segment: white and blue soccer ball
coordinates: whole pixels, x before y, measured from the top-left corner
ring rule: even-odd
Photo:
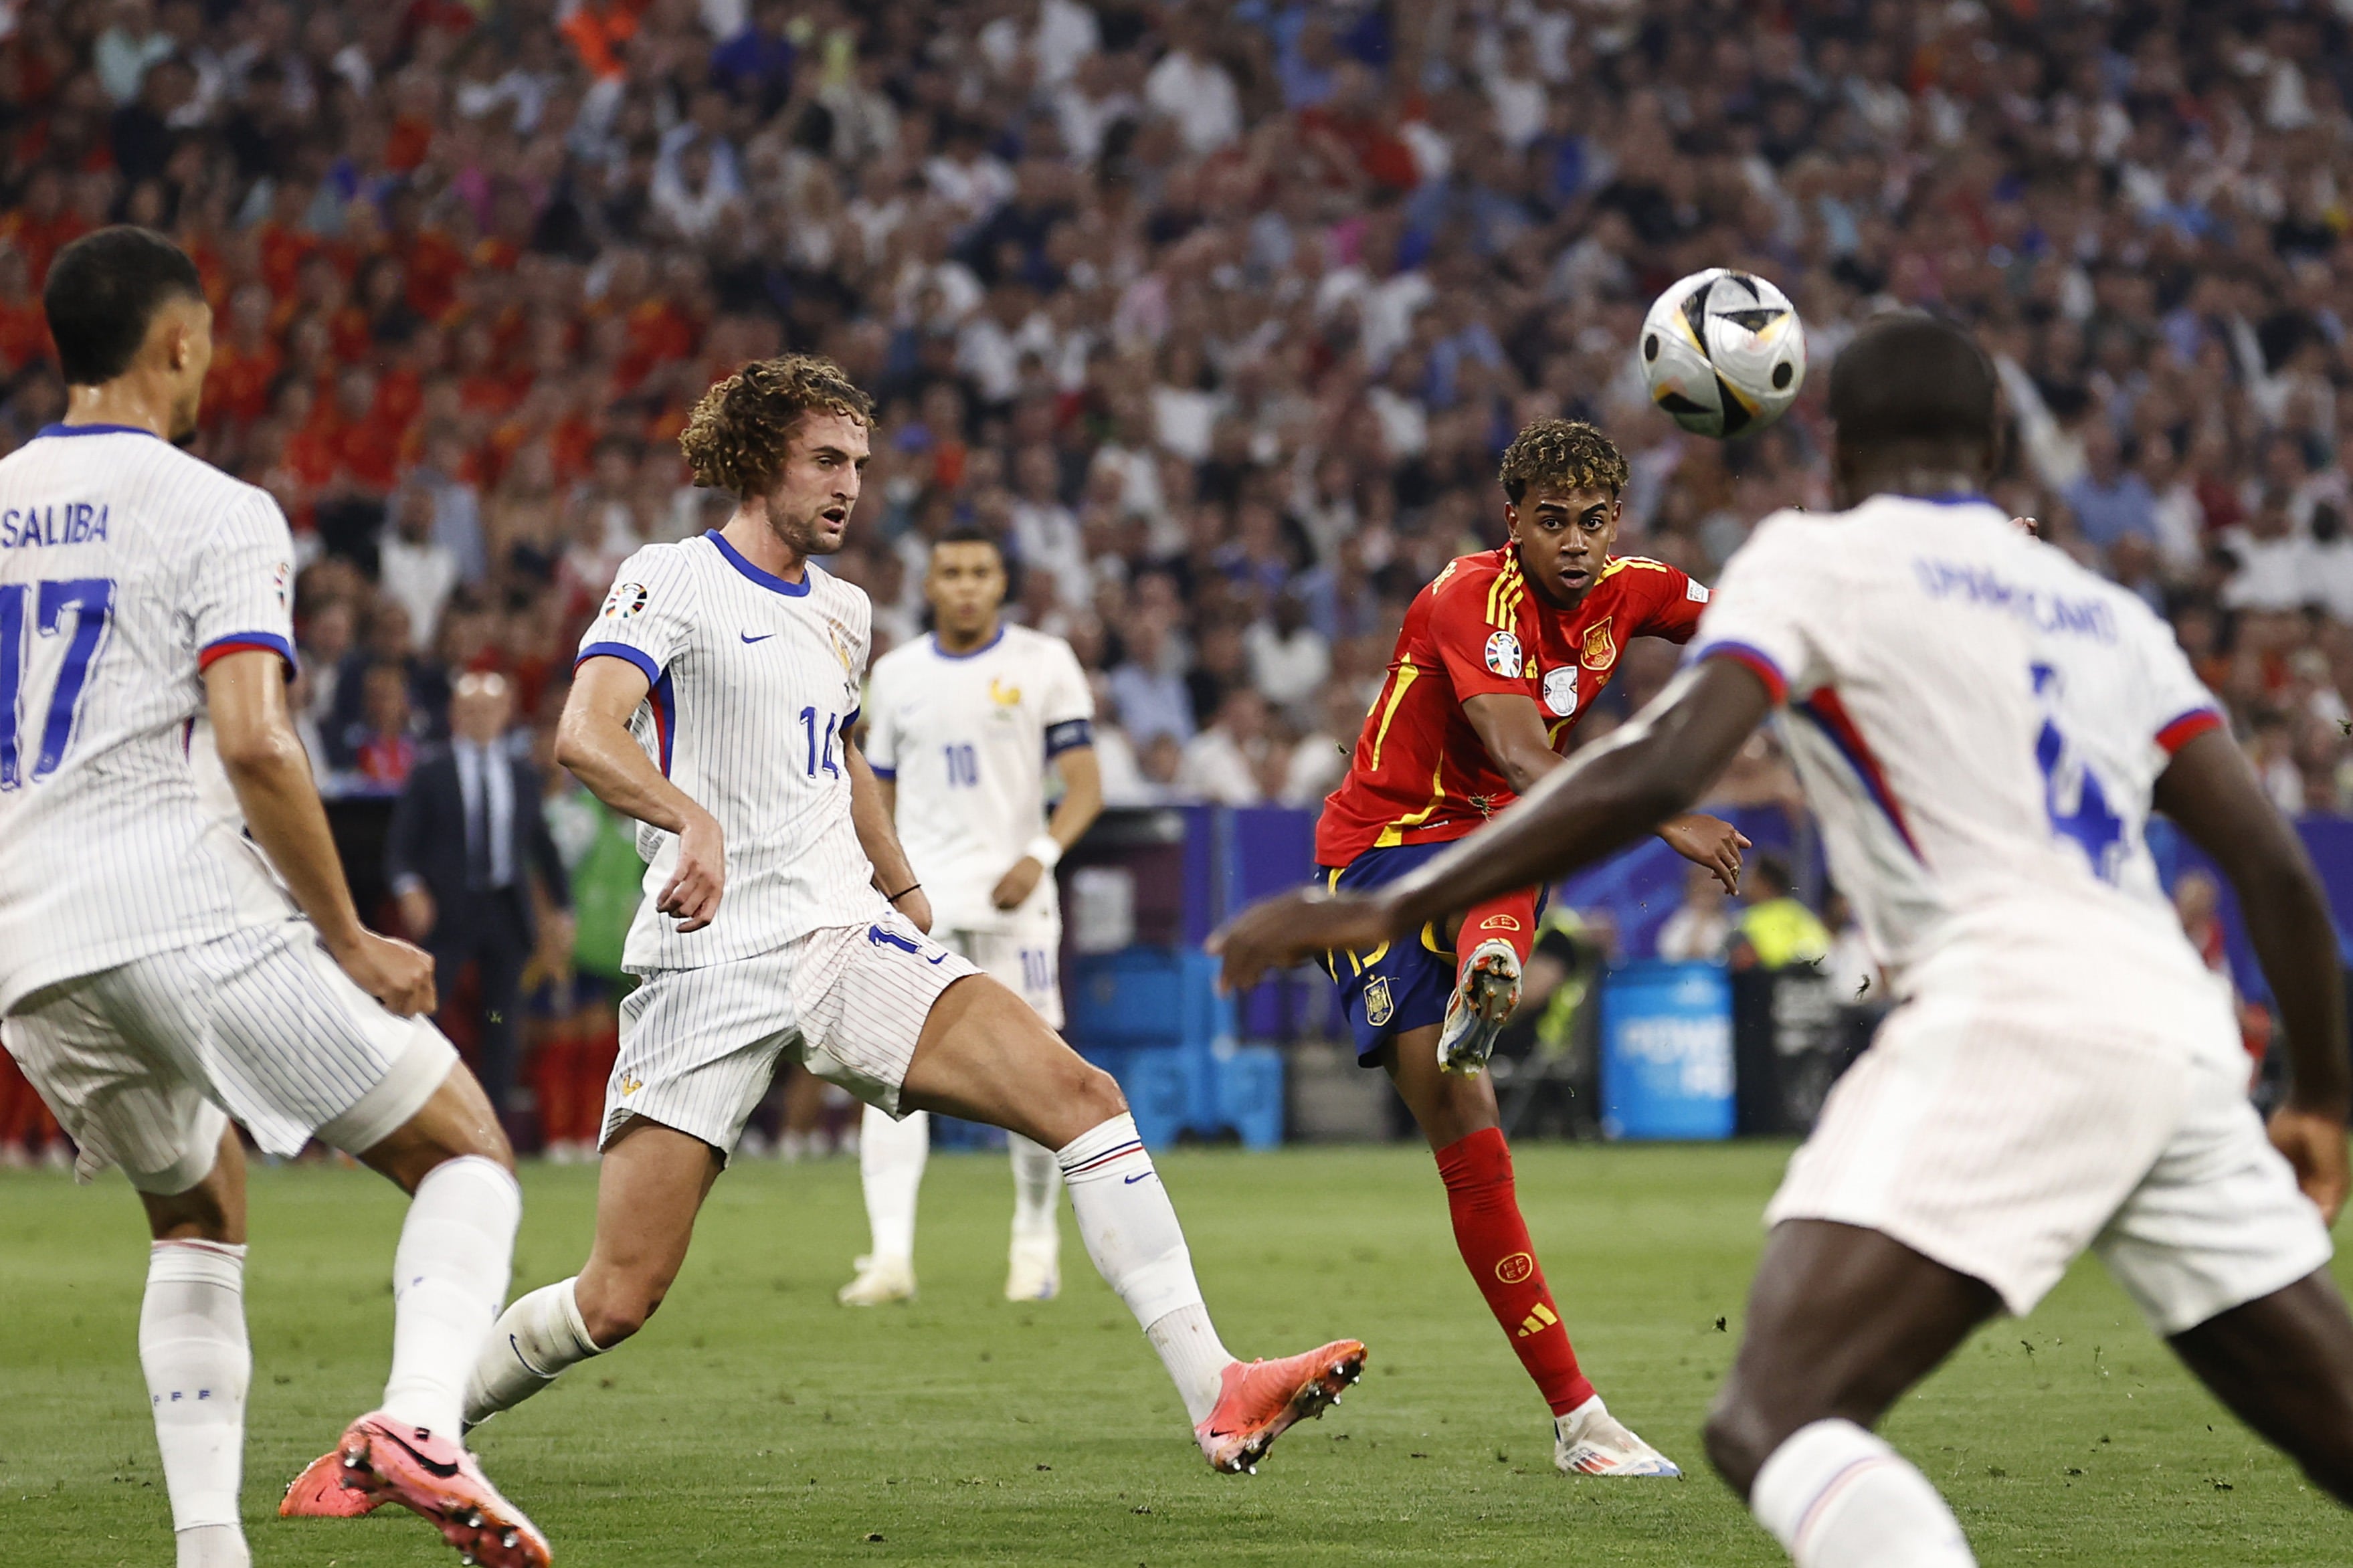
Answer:
[[[1793,403],[1802,387],[1807,363],[1804,328],[1790,300],[1771,282],[1751,274],[1716,267],[1687,277],[1672,285],[1650,308],[1636,348],[1651,400],[1687,431],[1718,439],[1744,435],[1768,426]]]

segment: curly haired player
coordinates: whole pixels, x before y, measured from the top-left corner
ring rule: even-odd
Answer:
[[[520,1297],[496,1323],[467,1392],[466,1419],[476,1424],[543,1389],[567,1366],[613,1349],[657,1310],[685,1258],[695,1217],[780,1062],[792,1058],[895,1117],[925,1109],[1004,1127],[1053,1151],[1090,1257],[1143,1327],[1177,1385],[1205,1457],[1220,1471],[1248,1468],[1296,1418],[1318,1413],[1361,1373],[1365,1347],[1345,1340],[1282,1361],[1241,1363],[1225,1350],[1210,1322],[1176,1217],[1113,1079],[1084,1062],[1014,993],[928,936],[932,910],[901,847],[876,777],[853,740],[871,639],[868,597],[817,563],[840,549],[869,455],[869,399],[828,360],[789,355],[752,364],[715,384],[696,408],[681,443],[699,482],[734,492],[739,505],[722,529],[632,555],[584,638],[557,743],[557,756],[609,807],[637,819],[649,872],[624,963],[643,982],[623,1004],[621,1049],[607,1092],[595,1241],[579,1275]]]
[[[1504,453],[1500,472],[1510,538],[1500,549],[1454,559],[1409,606],[1383,689],[1366,719],[1345,778],[1328,798],[1317,831],[1317,859],[1328,889],[1375,889],[1407,874],[1481,825],[1563,762],[1562,744],[1609,679],[1626,640],[1644,635],[1687,641],[1709,595],[1677,568],[1639,557],[1612,557],[1628,463],[1608,437],[1588,424],[1549,418],[1526,426]],[[1364,1064],[1386,1068],[1436,1153],[1463,1260],[1556,1416],[1556,1463],[1562,1471],[1609,1476],[1677,1476],[1679,1469],[1611,1417],[1580,1369],[1517,1208],[1511,1162],[1484,1062],[1516,1003],[1539,910],[1539,890],[1525,887],[1470,909],[1457,924],[1426,926],[1412,938],[1326,955]],[[1745,838],[1715,818],[1685,815],[1662,826],[1660,837],[1736,889]]]

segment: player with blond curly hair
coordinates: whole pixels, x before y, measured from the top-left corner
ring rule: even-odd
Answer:
[[[607,1090],[595,1241],[579,1274],[521,1296],[499,1320],[467,1392],[469,1425],[515,1405],[570,1366],[632,1336],[659,1305],[686,1256],[696,1215],[780,1063],[796,1060],[894,1117],[924,1109],[1007,1128],[1053,1151],[1090,1258],[1136,1317],[1178,1386],[1203,1453],[1219,1470],[1247,1469],[1295,1419],[1318,1413],[1361,1373],[1365,1347],[1345,1340],[1278,1362],[1239,1363],[1213,1331],[1177,1220],[1113,1079],[1082,1060],[1013,992],[927,935],[932,910],[893,831],[889,805],[854,738],[869,653],[871,607],[865,595],[818,563],[841,548],[869,457],[871,402],[830,361],[792,354],[748,365],[710,389],[680,439],[698,482],[734,493],[737,507],[721,529],[630,556],[583,642],[555,753],[607,805],[638,820],[649,872],[624,963],[642,983],[623,1003],[621,1050]]]
[[[1366,716],[1346,776],[1326,801],[1316,836],[1322,881],[1339,890],[1377,887],[1405,875],[1485,822],[1561,763],[1568,736],[1610,678],[1625,642],[1638,636],[1687,641],[1708,599],[1707,590],[1671,565],[1614,552],[1629,466],[1615,444],[1591,425],[1553,418],[1528,425],[1503,455],[1500,474],[1508,538],[1498,549],[1454,559],[1410,604],[1382,690]],[[1580,1367],[1521,1217],[1494,1090],[1483,1069],[1498,1032],[1515,1006],[1540,909],[1539,890],[1527,887],[1471,909],[1458,922],[1363,952],[1326,954],[1364,1065],[1386,1069],[1437,1155],[1462,1258],[1555,1416],[1556,1465],[1565,1472],[1617,1476],[1677,1476],[1678,1468],[1611,1417]],[[1736,889],[1744,838],[1726,823],[1694,814],[1664,824],[1660,837]]]

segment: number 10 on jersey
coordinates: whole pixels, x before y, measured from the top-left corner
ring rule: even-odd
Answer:
[[[68,610],[73,611],[72,634],[38,732],[38,746],[28,775],[35,783],[57,772],[73,738],[81,696],[103,647],[115,586],[113,580],[94,578],[0,584],[0,790],[14,790],[26,782],[20,737],[23,716],[28,599],[34,629],[43,638],[60,634]]]

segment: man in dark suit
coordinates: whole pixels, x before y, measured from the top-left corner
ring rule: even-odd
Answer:
[[[511,684],[497,673],[463,675],[452,689],[450,743],[417,763],[396,805],[387,837],[386,872],[411,935],[432,953],[443,994],[450,994],[465,964],[476,965],[480,1009],[477,1075],[503,1118],[509,1110],[516,1079],[516,1042],[521,975],[540,938],[530,878],[533,872],[564,929],[549,931],[550,943],[570,951],[571,895],[565,870],[540,809],[543,787],[535,767],[503,745],[514,708]]]

